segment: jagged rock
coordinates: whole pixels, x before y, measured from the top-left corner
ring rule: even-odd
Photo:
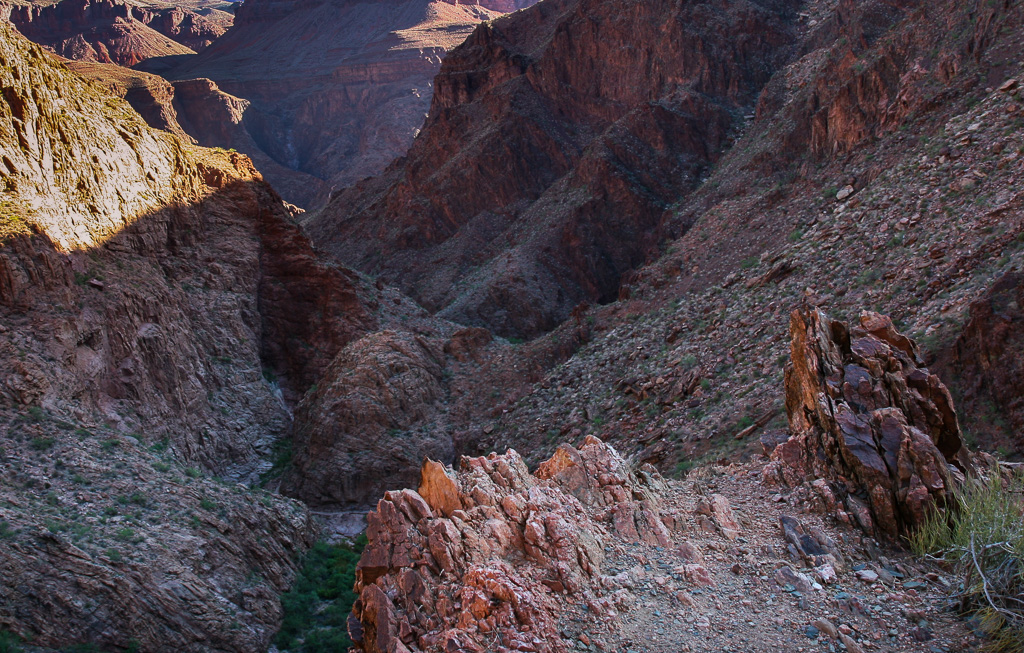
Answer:
[[[844,559],[834,541],[818,529],[811,529],[810,532],[795,518],[788,516],[782,516],[780,520],[786,541],[793,547],[801,558],[810,566],[817,567],[827,565],[837,569],[842,569],[845,565]]]
[[[786,406],[792,438],[774,449],[764,478],[794,486],[815,479],[828,479],[843,496],[844,505],[864,530],[894,537],[922,523],[931,510],[944,509],[956,490],[954,463],[965,473],[970,465],[948,389],[924,367],[917,346],[894,328],[888,317],[865,311],[857,323],[849,327],[826,317],[819,309],[799,309],[791,314],[791,362],[786,369]]]
[[[727,539],[734,540],[740,535],[740,527],[734,516],[728,500],[720,494],[714,494],[710,497],[702,498],[695,510],[696,514],[710,517],[718,529]]]
[[[412,648],[425,651],[475,651],[506,650],[561,652],[572,648],[557,629],[565,592],[574,600],[588,600],[597,613],[612,609],[590,593],[601,581],[605,547],[618,540],[666,543],[672,516],[661,514],[658,503],[663,481],[653,472],[632,470],[609,446],[590,436],[579,450],[565,445],[532,476],[517,452],[461,460],[458,473],[450,473],[437,463],[425,462],[419,493],[410,490],[388,492],[368,519],[368,544],[357,569],[357,599],[349,629],[358,649],[370,653],[402,651]]]

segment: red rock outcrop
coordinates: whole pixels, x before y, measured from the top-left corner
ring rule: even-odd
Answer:
[[[658,506],[664,481],[650,469],[632,470],[611,448],[595,438],[588,438],[579,450],[565,444],[531,476],[518,453],[462,459],[455,474],[433,461],[424,462],[419,490],[389,491],[368,518],[368,544],[358,565],[356,588],[359,595],[348,627],[358,650],[374,653],[398,651],[567,651],[573,647],[558,629],[565,602],[589,603],[594,609],[615,610],[616,594],[601,586],[605,547],[614,540],[667,546],[679,516]]]
[[[341,188],[378,172],[408,149],[430,105],[433,78],[446,52],[462,41],[478,23],[524,3],[500,0],[494,3],[450,3],[437,0],[393,0],[385,2],[346,0],[252,0],[239,6],[234,26],[209,49],[162,74],[173,80],[211,78],[224,92],[250,102],[243,122],[251,141],[207,144],[235,148],[252,156],[261,170],[288,201],[307,208],[324,202],[332,189]],[[263,158],[276,162],[275,169],[264,165]]]
[[[751,107],[775,68],[786,60],[794,36],[790,4],[723,0],[710,3],[620,3],[591,0],[556,0],[483,25],[447,57],[437,78],[429,118],[408,154],[380,176],[341,192],[307,226],[316,241],[345,263],[393,282],[430,310],[461,323],[483,326],[505,336],[531,336],[554,328],[581,302],[609,302],[617,297],[620,278],[657,250],[660,223],[669,206],[696,186],[722,150],[745,107]]]
[[[837,497],[845,508],[838,516],[870,532],[895,538],[921,524],[932,511],[945,509],[956,494],[958,480],[972,465],[963,443],[951,396],[938,377],[924,368],[917,345],[894,329],[890,318],[866,311],[851,327],[830,319],[817,309],[800,309],[791,315],[791,362],[786,368],[786,406],[791,437],[775,448],[764,474],[766,480],[797,486],[816,479],[815,490],[825,495],[826,509],[835,510]]]
[[[985,295],[970,305],[970,317],[958,339],[949,350],[941,353],[934,368],[958,391],[962,409],[977,417],[969,424],[980,448],[1024,455],[1024,380],[1024,274],[1011,272],[998,279]]]
[[[23,35],[65,57],[71,59],[132,66],[150,58],[192,54],[205,48],[231,25],[232,14],[214,9],[204,9],[201,13],[178,7],[145,7],[119,0],[63,0],[50,5],[16,5],[4,7],[3,12]]]

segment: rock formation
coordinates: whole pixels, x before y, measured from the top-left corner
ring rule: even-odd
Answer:
[[[610,302],[618,296],[620,278],[658,250],[660,222],[669,206],[696,186],[719,155],[777,66],[786,61],[793,36],[791,4],[724,0],[711,3],[643,3],[637,6],[597,0],[558,0],[483,25],[447,57],[437,78],[429,117],[407,157],[394,163],[384,174],[342,192],[307,226],[315,241],[346,263],[396,284],[430,310],[461,323],[484,326],[504,336],[533,336],[554,328],[581,302]]]
[[[63,0],[49,5],[16,5],[4,7],[3,12],[23,35],[62,56],[71,59],[132,66],[149,58],[192,54],[205,48],[231,25],[232,14],[212,8],[193,10],[163,5],[148,7],[120,0]]]
[[[239,7],[234,26],[209,49],[162,74],[173,80],[212,79],[224,92],[251,102],[243,122],[252,142],[234,141],[233,147],[252,156],[267,177],[288,201],[307,207],[324,202],[332,189],[343,187],[382,170],[388,162],[405,153],[429,109],[433,79],[446,52],[461,42],[478,23],[527,4],[508,1],[471,3],[418,0],[379,2],[348,0],[252,0]],[[264,157],[281,167],[271,168],[260,162]]]
[[[311,305],[334,309],[331,297],[342,295],[352,281],[330,266],[311,271],[311,250],[287,209],[242,156],[200,150],[150,128],[122,101],[70,72],[51,55],[0,24],[0,207],[0,504],[0,573],[18,582],[3,584],[0,616],[2,627],[44,647],[96,646],[123,649],[240,652],[264,649],[280,624],[279,594],[290,585],[298,559],[317,532],[306,508],[290,500],[254,492],[229,481],[256,479],[273,442],[289,432],[290,416],[277,388],[261,372],[262,338]],[[267,359],[285,369],[316,368],[317,360],[292,354],[287,345],[269,349]],[[306,336],[327,353],[338,334],[313,320]],[[326,292],[318,304],[300,291],[311,285]],[[281,285],[295,292],[284,300],[267,288]]]
[[[85,78],[96,81],[110,94],[123,98],[137,111],[150,127],[169,132],[188,142],[196,142],[193,138],[185,132],[180,123],[174,103],[175,89],[173,85],[159,76],[127,68],[115,64],[68,60],[67,67]]]
[[[602,571],[606,548],[614,540],[668,546],[679,516],[658,505],[664,482],[650,469],[633,470],[611,448],[595,438],[588,438],[579,450],[565,444],[531,476],[517,452],[462,459],[455,474],[433,460],[424,462],[419,490],[389,491],[368,519],[369,543],[358,566],[356,588],[359,594],[349,628],[358,649],[370,653],[397,651],[568,651],[570,644],[559,633],[559,619],[567,601],[591,603],[595,610],[614,610],[616,597]]]
[[[961,394],[961,406],[975,416],[971,426],[981,448],[1019,454],[1024,453],[1024,389],[1021,383],[1024,374],[1024,274],[1012,271],[1000,277],[982,297],[970,305],[968,322],[952,347],[940,355],[936,368]]]
[[[791,362],[786,369],[786,407],[791,437],[772,451],[772,464],[764,470],[767,478],[793,487],[813,480],[828,509],[835,511],[837,496],[848,514],[839,516],[869,532],[895,537],[923,523],[930,513],[948,506],[971,463],[963,444],[951,396],[937,376],[925,369],[916,344],[894,328],[889,317],[865,311],[853,326],[829,319],[819,310],[801,309],[791,315]]]

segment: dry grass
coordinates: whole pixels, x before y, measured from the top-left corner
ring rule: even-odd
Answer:
[[[1007,652],[1024,650],[1024,513],[1024,474],[1018,472],[1006,478],[994,469],[987,479],[968,486],[958,499],[958,505],[948,520],[938,512],[912,537],[911,544],[916,553],[953,564],[962,583],[959,596],[963,611],[973,615],[982,630],[988,634],[987,651]]]

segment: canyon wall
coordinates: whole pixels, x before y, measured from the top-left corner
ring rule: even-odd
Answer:
[[[379,2],[294,0],[289,2],[254,0],[239,7],[234,27],[198,57],[184,59],[178,66],[161,73],[173,80],[211,78],[222,91],[250,102],[243,124],[252,141],[232,146],[252,155],[270,180],[286,199],[306,208],[325,202],[332,189],[339,189],[382,170],[389,161],[405,153],[418,130],[429,107],[433,79],[446,52],[460,43],[480,21],[491,19],[518,6],[511,2],[468,4],[410,0]],[[263,156],[279,165],[271,169],[259,162]]]
[[[196,9],[169,6],[149,7],[116,0],[65,0],[51,5],[7,5],[1,11],[23,35],[62,56],[71,59],[132,66],[149,58],[193,54],[204,49],[231,26],[232,14],[212,8]]]
[[[306,225],[315,241],[347,264],[394,283],[434,313],[462,323],[483,326],[505,336],[531,337],[552,329],[580,303],[608,302],[617,298],[620,278],[658,250],[662,217],[674,202],[698,186],[739,129],[774,70],[787,61],[794,37],[794,5],[783,2],[643,3],[624,6],[611,2],[557,0],[482,25],[446,59],[437,77],[429,117],[410,152],[381,175],[341,192]]]

